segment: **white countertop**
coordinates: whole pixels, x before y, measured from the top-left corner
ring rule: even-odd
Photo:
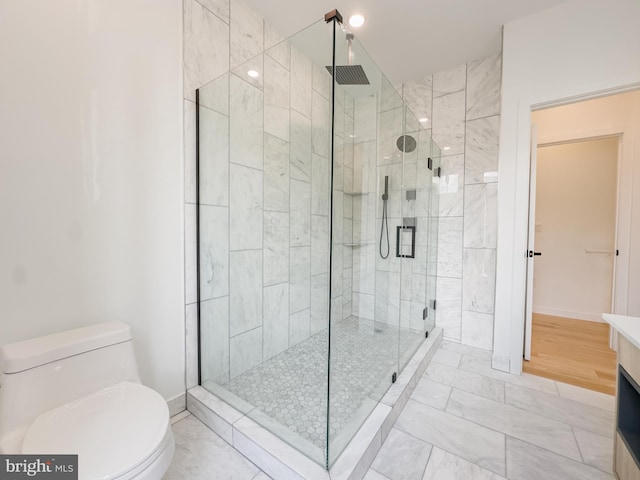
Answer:
[[[603,314],[602,317],[614,329],[622,335],[633,344],[636,348],[640,349],[640,317],[634,317],[611,314]]]

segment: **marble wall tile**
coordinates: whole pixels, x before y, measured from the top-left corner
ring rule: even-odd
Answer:
[[[571,428],[567,425],[547,418],[530,411],[523,415],[523,410],[454,389],[451,395],[446,411],[452,414],[469,420],[489,428],[503,432],[508,435],[576,460],[581,462],[581,457]]]
[[[229,128],[230,154],[230,162],[258,169],[263,169],[263,93],[256,88],[235,75],[230,76],[230,124]]]
[[[296,48],[292,46],[291,51],[291,96],[290,103],[292,109],[310,119],[312,115],[312,65],[311,60]]]
[[[464,247],[483,248],[496,248],[497,242],[497,184],[479,184],[465,186],[465,197],[464,202],[465,206],[464,217]]]
[[[289,214],[287,213],[264,211],[264,276],[263,281],[265,286],[286,282],[289,280]]]
[[[229,23],[229,13],[230,9],[229,4],[229,0],[199,0],[202,5],[209,10],[215,14],[221,19],[227,23]]]
[[[234,336],[262,325],[263,290],[262,283],[262,250],[246,250],[244,251],[231,251],[230,256],[230,335]]]
[[[232,69],[242,64],[261,53],[264,49],[264,37],[263,26],[264,22],[261,16],[243,0],[230,0],[230,66]]]
[[[396,428],[463,458],[501,475],[505,474],[505,435],[497,432],[409,399],[405,408],[396,422]]]
[[[184,98],[195,102],[195,90],[229,70],[229,26],[218,17],[195,0],[184,0]]]
[[[495,287],[496,250],[491,249],[477,249],[465,248],[463,254],[463,301],[462,306],[464,311],[492,314],[494,313]]]
[[[290,110],[290,172],[291,178],[302,181],[311,182],[311,120],[294,110]]]
[[[202,381],[211,380],[217,383],[224,383],[229,379],[230,369],[229,336],[229,296],[201,302],[200,310],[201,360]]]
[[[199,173],[200,189],[200,204],[229,206],[229,118],[204,107],[200,107],[200,169]],[[195,188],[195,169],[193,174]]]
[[[370,246],[366,247],[362,247],[354,252],[353,275],[353,286],[354,292],[371,294],[374,295],[376,268],[372,258],[375,253],[374,246]]]
[[[464,155],[454,155],[442,158],[442,170],[441,177],[438,184],[439,195],[438,199],[439,205],[439,217],[456,217],[463,216],[464,194],[464,184],[465,160]]]
[[[232,164],[230,170],[230,250],[262,249],[263,245],[262,237],[263,221],[263,171]]]
[[[356,97],[354,105],[354,124],[353,137],[354,141],[362,143],[363,142],[371,141],[376,139],[377,125],[377,108],[376,99],[373,97]]]
[[[520,440],[507,436],[506,446],[507,462],[507,478],[521,480],[548,479],[577,480],[612,480],[611,475],[598,470],[550,451],[545,448],[540,448]]]
[[[200,299],[204,300],[229,295],[229,209],[225,207],[216,207],[201,205],[200,210]]]
[[[288,212],[290,199],[289,190],[289,143],[269,134],[265,134],[264,139],[264,209],[273,211]]]
[[[282,34],[278,28],[271,24],[266,20],[264,20],[264,46],[265,50],[269,50],[276,45],[282,43],[287,39]],[[289,69],[289,62],[281,63]]]
[[[290,252],[290,313],[296,313],[302,310],[310,308],[311,271],[310,270],[310,247],[291,247]]]
[[[309,338],[310,334],[310,308],[305,309],[290,315],[289,328],[289,346],[295,345]]]
[[[331,123],[330,106],[328,100],[314,90],[312,93],[312,152],[325,158],[329,158]]]
[[[500,110],[501,79],[502,73],[502,65],[501,54],[497,54],[492,56],[469,63],[467,70],[467,90],[468,94],[466,111],[468,120],[499,114]]]
[[[436,98],[445,95],[462,91],[466,89],[467,77],[467,64],[462,64],[447,70],[435,73],[433,76],[433,97]]]
[[[418,120],[423,119],[427,121],[421,121],[422,128],[426,129],[431,128],[432,110],[432,75],[427,75],[416,80],[407,82],[403,84],[402,93],[405,101],[412,112]]]
[[[312,67],[312,86],[314,90],[322,95],[326,99],[330,100],[332,95],[332,76],[325,67],[314,63]]]
[[[403,103],[402,90],[403,85],[399,85],[395,86],[391,84],[387,78],[383,76],[382,79],[378,105],[378,111],[381,112],[396,108],[402,107]]]
[[[230,338],[230,378],[232,379],[258,365],[262,362],[262,351],[263,347],[262,336],[262,326]]]
[[[451,155],[464,153],[465,125],[465,92],[463,91],[436,98],[433,102],[433,123],[432,132],[434,141],[439,145],[444,155]]]
[[[438,230],[438,235],[437,270],[438,276],[445,277],[459,278],[462,276],[463,224],[463,217],[444,217],[439,219]]]
[[[420,478],[423,473],[432,448],[430,444],[409,435],[397,429],[392,429],[377,455],[371,466],[376,471],[381,473],[391,479],[407,479]]]
[[[183,124],[184,146],[184,199],[185,203],[196,203],[196,197],[196,131],[195,133],[196,110],[195,103],[188,100],[183,100],[183,110],[184,120]]]
[[[404,116],[402,107],[395,109],[382,112],[378,115],[379,124],[378,125],[378,141],[377,145],[378,151],[377,165],[397,163],[402,163],[403,159],[402,152],[397,148],[397,139],[404,134]]]
[[[263,288],[263,360],[265,361],[286,350],[289,345],[289,283],[283,283]]]
[[[196,228],[196,204],[185,204],[185,249],[184,253],[185,257],[185,303],[190,304],[196,302],[197,298],[197,268],[196,251],[197,247]]]
[[[311,220],[311,275],[315,275],[328,272],[329,264],[329,221],[328,216],[320,215],[312,215]]]
[[[333,190],[333,199],[332,218],[333,222],[332,229],[332,243],[335,245],[342,245],[344,242],[344,200],[345,196],[340,190]]]
[[[291,45],[289,41],[282,36],[280,32],[266,21],[264,23],[264,43],[265,53],[288,70],[290,70],[291,54]]]
[[[323,330],[328,327],[328,310],[329,306],[328,299],[328,274],[323,274],[311,276],[311,291],[310,334],[312,335]]]
[[[199,88],[199,101],[200,105],[228,117],[229,115],[229,87],[230,75],[226,73],[209,82]]]
[[[465,165],[465,183],[470,184],[498,182],[498,148],[500,124],[500,115],[492,116],[466,122]]]
[[[193,303],[185,306],[185,348],[186,370],[186,390],[197,385],[198,385],[198,365],[199,361],[198,352],[198,342],[199,344],[197,321],[197,304]]]
[[[231,69],[230,73],[234,75],[262,92],[264,91],[264,81],[265,77],[264,64],[264,55],[260,54]],[[248,72],[252,70],[257,71],[259,75],[255,76],[249,76]]]
[[[499,480],[505,478],[481,467],[449,453],[434,446],[422,480],[435,480],[447,478],[454,479],[495,480]]]
[[[436,321],[436,325],[444,330],[443,334],[445,338],[459,342],[461,338],[462,326],[462,280],[458,278],[454,278],[438,277],[436,286],[437,292],[436,296],[437,300]]]
[[[334,299],[342,295],[343,281],[343,265],[342,256],[343,250],[341,245],[333,245],[331,257],[331,270],[332,274],[331,289],[331,298]]]
[[[353,315],[365,319],[374,320],[375,304],[375,296],[372,294],[366,294],[354,292],[353,295],[352,307],[353,309]]]
[[[377,271],[375,275],[375,308],[374,317],[376,321],[393,325],[400,325],[400,272],[395,272]],[[404,325],[408,329],[410,320]]]
[[[370,159],[376,158],[376,144],[373,140],[372,141],[355,143],[353,147],[353,179],[352,183],[353,189],[345,188],[345,192],[355,193],[368,192],[372,181],[375,183],[375,171],[372,171],[368,168]]]
[[[311,206],[311,213],[318,215],[329,215],[329,209],[330,167],[328,158],[320,156],[314,153],[312,157]]]
[[[310,203],[311,197],[311,187],[309,183],[294,180],[290,180],[290,247],[306,246],[310,246],[310,233],[311,211]]]
[[[288,69],[269,57],[265,55],[264,60],[264,131],[283,140],[289,141],[290,97],[290,75]]]
[[[462,311],[462,326],[461,341],[463,344],[485,349],[492,350],[493,344],[493,315],[481,313]]]

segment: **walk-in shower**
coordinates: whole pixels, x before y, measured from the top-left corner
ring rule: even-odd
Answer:
[[[198,286],[200,385],[327,468],[337,458],[434,326],[438,199],[436,170],[440,156],[439,150],[392,85],[357,41],[334,14],[285,40],[272,44],[262,53],[207,84],[197,91],[198,157]],[[387,228],[385,256],[379,254],[379,228],[383,221]],[[404,137],[401,149],[396,141]]]

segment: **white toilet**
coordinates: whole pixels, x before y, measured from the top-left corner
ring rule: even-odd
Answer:
[[[78,454],[79,479],[125,480],[160,479],[170,465],[174,451],[174,440],[170,426],[168,406],[161,395],[140,383],[129,326],[121,322],[108,322],[24,341],[4,346],[0,352],[0,454]]]

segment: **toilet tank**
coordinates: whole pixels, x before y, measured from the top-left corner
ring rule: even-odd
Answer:
[[[66,331],[6,345],[0,349],[0,442],[0,453],[19,453],[23,438],[29,426],[39,414],[121,381],[140,382],[137,366],[133,349],[130,327],[122,322],[114,321]]]

